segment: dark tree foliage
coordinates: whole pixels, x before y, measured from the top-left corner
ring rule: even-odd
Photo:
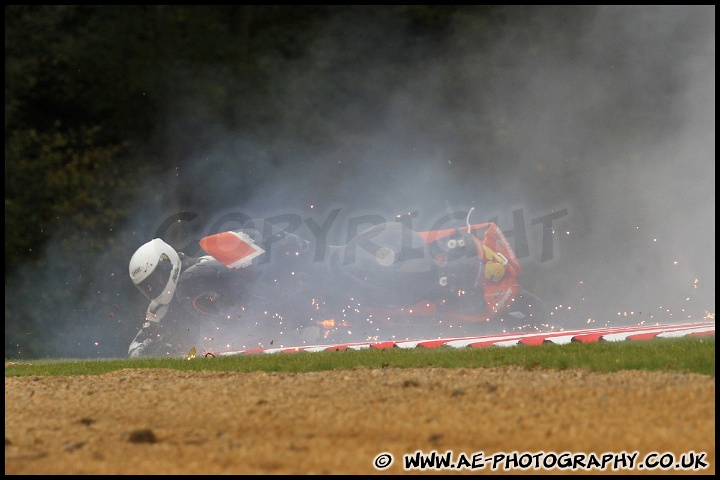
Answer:
[[[413,63],[438,45],[450,18],[460,7],[416,6],[371,7],[367,6],[127,6],[5,5],[6,48],[6,230],[15,234],[6,239],[6,278],[23,261],[35,259],[54,230],[52,222],[65,223],[66,217],[82,215],[86,222],[72,224],[78,234],[95,235],[101,245],[103,232],[87,230],[93,216],[103,217],[102,222],[122,222],[121,206],[133,193],[128,178],[142,167],[160,172],[201,151],[214,140],[218,122],[230,130],[250,132],[268,140],[281,133],[295,136],[298,142],[321,144],[331,137],[326,118],[351,107],[358,129],[367,129],[374,112],[356,110],[366,92],[336,74],[333,83],[316,87],[337,104],[332,111],[287,105],[279,99],[285,95],[277,79],[280,69],[301,57],[331,16],[337,26],[356,28],[356,35],[364,35],[368,22],[391,20],[409,33],[407,43],[387,52],[398,66]],[[192,98],[202,98],[203,104],[180,107],[198,109],[193,119],[174,126],[170,134],[166,120],[181,116],[177,106]],[[67,174],[76,179],[72,196],[57,187],[57,179]],[[101,150],[104,158],[89,168],[77,169],[75,157],[95,158]],[[358,51],[346,54],[348,62],[379,52],[361,52],[363,42],[358,42]],[[270,162],[279,162],[280,156],[271,154]],[[115,179],[99,188],[103,178]]]

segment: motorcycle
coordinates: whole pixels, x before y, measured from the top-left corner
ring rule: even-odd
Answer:
[[[362,232],[343,246],[329,246],[327,261],[292,265],[285,270],[294,281],[283,285],[275,277],[254,295],[263,297],[260,309],[235,304],[235,310],[242,309],[241,319],[248,335],[253,329],[275,324],[276,332],[285,335],[285,344],[347,343],[385,340],[459,337],[496,333],[545,330],[549,312],[542,301],[518,283],[523,270],[509,242],[495,223],[487,222],[429,231],[413,231],[397,221],[374,226]],[[204,251],[227,267],[237,269],[254,268],[264,253],[267,239],[254,239],[243,231],[229,231],[203,237],[199,243]],[[290,234],[280,234],[291,240],[289,248],[278,250],[275,246],[283,244],[275,236],[274,253],[290,259],[298,258],[298,246],[306,250],[310,242]],[[202,302],[194,300],[193,304],[200,311]]]

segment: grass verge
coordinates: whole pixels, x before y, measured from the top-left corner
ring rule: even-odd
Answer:
[[[644,370],[715,375],[715,334],[707,336],[613,342],[575,343],[564,345],[547,344],[532,346],[465,348],[442,347],[430,349],[420,348],[404,349],[400,348],[261,354],[249,354],[219,357],[119,359],[46,359],[15,361],[6,359],[5,376],[98,375],[122,369],[163,368],[191,371],[225,371],[244,372],[261,371],[284,372],[301,372],[366,368],[420,368],[429,367],[452,368],[473,368],[517,365],[529,369],[585,369],[598,372],[613,372],[621,370]]]

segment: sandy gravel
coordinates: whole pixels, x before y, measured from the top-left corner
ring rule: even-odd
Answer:
[[[708,468],[699,472],[672,470],[676,474],[715,473],[715,377],[691,374],[632,372],[601,374],[577,370],[554,372],[513,368],[462,369],[363,369],[314,373],[263,373],[183,372],[172,370],[124,370],[99,376],[5,378],[5,474],[378,474],[372,463],[379,453],[391,453],[395,462],[382,472],[403,474],[403,454],[453,451],[453,460],[482,451],[487,458],[499,453],[569,452],[574,453],[639,452],[637,463],[650,452],[703,453]],[[461,473],[495,473],[489,465],[480,470],[463,469]],[[644,469],[633,473],[666,473]],[[513,469],[508,473],[540,473]]]

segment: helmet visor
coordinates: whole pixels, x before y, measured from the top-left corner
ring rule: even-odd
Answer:
[[[141,282],[137,284],[137,288],[150,300],[154,300],[162,295],[167,285],[173,270],[173,266],[171,260],[166,254],[162,254],[159,259],[157,266],[149,276]]]

